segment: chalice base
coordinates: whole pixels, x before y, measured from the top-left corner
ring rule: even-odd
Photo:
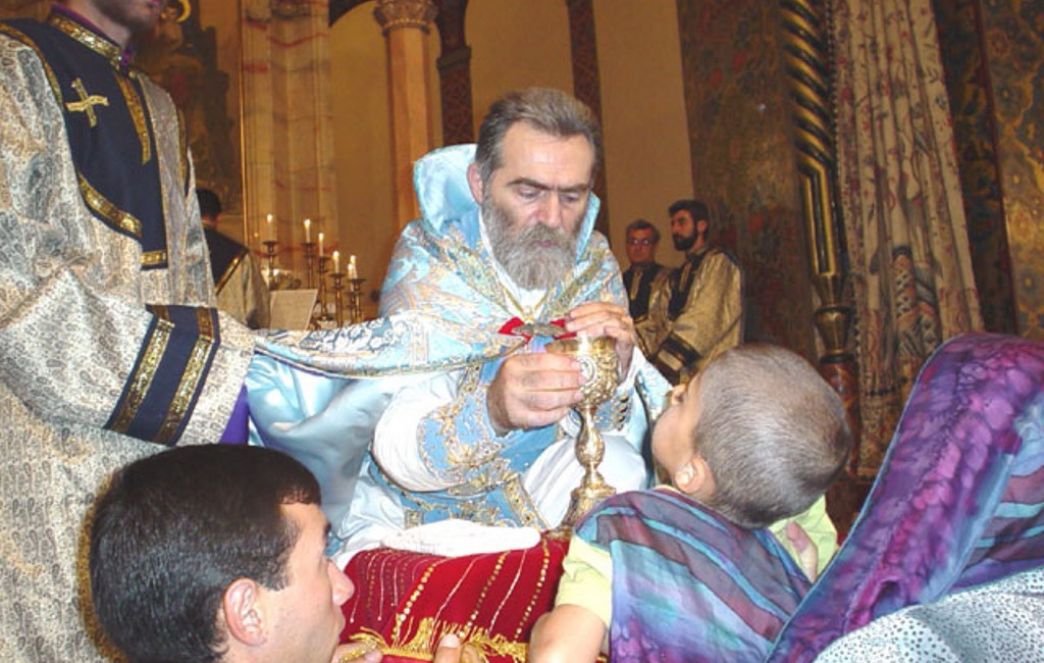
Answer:
[[[570,505],[561,524],[550,533],[550,537],[556,539],[565,539],[569,538],[575,525],[593,508],[603,500],[615,494],[616,490],[610,485],[606,483],[600,474],[596,471],[590,479],[586,477],[579,487],[572,491]]]

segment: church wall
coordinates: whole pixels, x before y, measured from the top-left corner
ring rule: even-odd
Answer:
[[[639,4],[628,0],[598,0],[594,5],[598,50],[609,195],[611,199],[610,237],[615,255],[622,269],[626,269],[625,234],[627,223],[643,217],[659,228],[662,237],[656,257],[660,263],[674,266],[681,262],[681,253],[675,251],[671,243],[667,208],[675,199],[692,196],[692,176],[688,143],[677,14],[674,0],[648,0]]]
[[[474,135],[478,137],[478,128],[491,103],[504,93],[514,89],[532,86],[556,87],[571,92],[573,88],[567,8],[563,0],[529,0],[522,2],[507,0],[469,0],[464,31],[471,50],[472,92],[475,128]]]
[[[748,338],[776,342],[815,359],[812,295],[799,193],[795,151],[791,137],[791,117],[785,77],[778,5],[755,0],[677,0],[694,190],[697,197],[705,200],[714,213],[717,241],[735,251],[744,267]]]

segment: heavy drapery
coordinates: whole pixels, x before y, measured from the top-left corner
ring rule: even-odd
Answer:
[[[972,269],[952,130],[931,0],[838,0],[832,3],[833,60],[837,106],[837,150],[840,199],[854,292],[862,422],[859,475],[874,476],[914,379],[925,358],[944,340],[961,332],[981,329],[982,323]]]

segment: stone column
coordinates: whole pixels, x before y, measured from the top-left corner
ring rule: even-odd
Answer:
[[[593,12],[593,0],[565,0],[567,6],[569,21],[574,94],[578,99],[588,105],[601,123],[602,119],[600,92],[600,82],[594,17]],[[595,181],[594,190],[601,201],[600,213],[594,226],[609,239],[609,204],[606,186],[606,167],[603,153],[603,160]]]
[[[276,219],[272,239],[278,242],[278,267],[293,270],[302,281],[307,270],[302,246],[305,236],[302,220],[310,218],[313,241],[318,232],[325,231],[330,242],[338,239],[331,232],[337,225],[332,129],[333,116],[329,100],[328,4],[327,0],[245,0],[242,5],[242,40],[243,68],[241,110],[243,125],[244,208],[248,232],[256,228],[265,236],[269,230],[259,228],[269,213]]]
[[[419,215],[416,199],[412,184],[412,167],[414,161],[432,149],[433,143],[429,110],[429,96],[427,74],[427,40],[437,9],[432,0],[378,0],[374,15],[386,38],[393,141],[393,159],[396,220],[400,228]]]

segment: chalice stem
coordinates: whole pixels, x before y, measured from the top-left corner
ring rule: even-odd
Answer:
[[[581,483],[581,490],[588,490],[596,487],[600,488],[606,485],[603,478],[598,470],[604,456],[604,442],[598,431],[593,419],[593,408],[585,406],[582,410],[583,429],[579,442],[576,447],[576,454],[579,462],[585,469],[585,473]]]

